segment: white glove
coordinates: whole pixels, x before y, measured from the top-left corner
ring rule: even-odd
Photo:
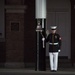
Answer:
[[[46,39],[43,37],[42,40],[43,41]]]
[[[61,50],[58,50],[59,53]]]
[[[46,30],[46,35],[48,36],[50,32],[48,31],[50,30]]]
[[[44,42],[45,44],[44,40],[45,42],[45,40],[44,36],[42,39],[43,44],[43,48],[45,48]]]

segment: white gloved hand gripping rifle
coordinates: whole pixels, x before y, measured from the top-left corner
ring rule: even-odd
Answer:
[[[45,39],[41,31],[41,34],[43,38],[42,37],[43,44],[43,48],[45,48]]]

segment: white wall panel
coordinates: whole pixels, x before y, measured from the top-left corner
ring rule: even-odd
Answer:
[[[50,30],[50,26],[53,25],[57,25],[58,26],[57,31],[61,36],[62,38],[62,46],[61,51],[59,55],[60,56],[68,56],[69,59],[70,57],[70,51],[71,43],[70,45],[71,41],[70,43],[71,39],[71,35],[70,37],[71,33],[71,25],[70,20],[71,22],[70,17],[71,16],[70,13],[71,11],[70,0],[47,0],[47,20],[46,31],[47,29]],[[48,57],[48,44],[47,42],[46,54]]]

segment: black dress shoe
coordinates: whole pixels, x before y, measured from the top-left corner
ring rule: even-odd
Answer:
[[[54,72],[54,70],[51,70],[51,72]]]
[[[52,70],[55,72],[57,72],[57,70]]]
[[[51,72],[57,72],[57,70],[51,70]]]

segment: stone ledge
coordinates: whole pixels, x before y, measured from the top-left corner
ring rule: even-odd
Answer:
[[[27,6],[23,5],[6,5],[5,8],[6,9],[6,13],[25,13],[25,11],[27,8]]]
[[[9,62],[5,63],[5,68],[24,68],[25,66],[23,65],[25,65],[22,61],[21,63],[17,62]]]
[[[5,9],[27,9],[27,6],[25,5],[7,5],[6,4]]]

